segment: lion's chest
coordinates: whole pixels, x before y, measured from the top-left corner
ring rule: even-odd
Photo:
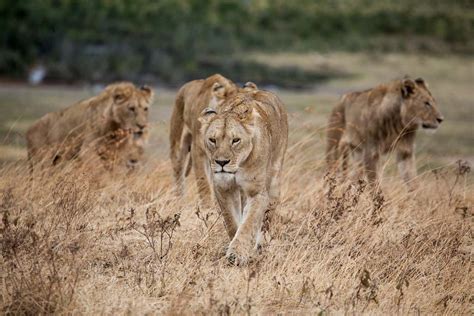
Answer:
[[[260,191],[261,191],[262,185],[262,181],[260,181],[260,177],[256,172],[248,174],[243,174],[238,172],[235,176],[236,186],[247,195],[252,196],[256,194]]]

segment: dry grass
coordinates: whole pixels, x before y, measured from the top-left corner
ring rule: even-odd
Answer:
[[[153,116],[152,144],[146,166],[131,175],[114,175],[98,183],[96,167],[69,164],[31,180],[24,160],[6,164],[0,171],[0,311],[4,314],[140,314],[149,313],[172,314],[270,314],[282,313],[303,314],[329,313],[406,314],[472,314],[474,302],[473,267],[474,250],[472,173],[467,164],[455,162],[460,158],[471,158],[472,149],[458,143],[459,156],[449,151],[449,157],[436,156],[436,151],[427,154],[422,139],[418,165],[422,170],[417,178],[415,191],[409,193],[396,174],[390,157],[384,164],[383,194],[371,195],[364,182],[324,179],[324,127],[327,109],[336,97],[330,93],[282,93],[290,112],[290,143],[284,169],[281,206],[277,209],[261,254],[247,267],[230,267],[224,257],[228,238],[217,210],[207,213],[198,210],[192,174],[188,180],[186,198],[177,201],[172,192],[173,186],[166,142],[167,120],[172,93],[159,93]],[[441,131],[424,142],[437,143]],[[439,168],[430,168],[432,161],[438,161]]]
[[[91,179],[90,170],[68,167],[31,182],[23,163],[2,170],[0,209],[2,213],[1,237],[2,297],[2,312],[25,314],[50,313],[100,313],[117,314],[154,312],[161,313],[313,313],[317,312],[418,313],[470,314],[473,301],[472,187],[466,184],[467,166],[454,164],[418,176],[418,190],[409,194],[397,178],[384,178],[384,196],[372,196],[362,182],[336,183],[330,179],[328,187],[323,186],[324,170],[320,152],[321,141],[304,128],[293,128],[293,135],[307,134],[291,144],[285,169],[282,204],[274,219],[262,254],[247,267],[230,267],[224,257],[227,237],[217,212],[203,214],[197,211],[194,191],[181,201],[173,198],[170,164],[160,159],[149,161],[149,169],[140,171],[133,177],[115,179],[99,186]],[[292,127],[301,118],[292,116]]]

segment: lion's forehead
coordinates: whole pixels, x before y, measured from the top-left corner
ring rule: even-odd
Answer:
[[[207,130],[209,132],[220,132],[224,130],[225,128],[225,123],[226,123],[224,118],[217,118],[211,121]]]
[[[137,106],[144,106],[142,107],[149,105],[149,100],[145,94],[139,89],[133,86],[128,86],[128,85],[123,87],[119,87],[113,90],[109,89],[105,89],[110,93],[108,94],[114,94],[119,93],[124,96],[129,104],[132,103]]]
[[[225,116],[223,117],[219,117],[213,120],[209,126],[208,132],[222,138],[233,137],[245,134],[245,130],[241,123],[235,118],[231,116]]]
[[[127,104],[140,107],[143,108],[149,106],[149,103],[145,97],[140,95],[141,94],[137,93],[130,96],[127,101]]]

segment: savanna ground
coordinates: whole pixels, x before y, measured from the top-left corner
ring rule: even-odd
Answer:
[[[290,114],[290,141],[284,170],[281,205],[275,215],[261,254],[247,267],[230,267],[224,257],[228,239],[218,212],[198,210],[192,174],[188,180],[186,198],[177,200],[172,193],[173,184],[168,156],[167,126],[176,90],[158,89],[151,114],[152,132],[145,165],[133,175],[114,175],[98,183],[96,166],[76,168],[74,163],[29,182],[23,134],[31,123],[43,114],[92,95],[92,89],[52,86],[32,87],[10,84],[0,85],[0,209],[1,213],[0,302],[2,313],[140,314],[145,313],[190,314],[358,313],[381,314],[472,314],[474,302],[473,243],[473,180],[469,166],[474,160],[473,104],[474,59],[470,57],[437,57],[406,55],[337,54],[328,55],[252,54],[249,58],[277,65],[295,65],[310,69],[333,68],[347,75],[306,91],[275,91],[285,103]],[[343,92],[370,87],[377,83],[401,77],[406,74],[425,77],[446,119],[435,134],[419,133],[417,145],[418,174],[415,191],[408,192],[397,175],[392,156],[383,161],[382,195],[371,195],[363,182],[332,180],[324,183],[324,128],[329,110]]]

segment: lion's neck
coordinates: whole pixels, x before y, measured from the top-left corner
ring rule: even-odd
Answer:
[[[104,136],[110,132],[112,132],[116,131],[120,128],[120,124],[114,121],[112,117],[110,116],[109,115],[106,119],[105,124],[102,125],[101,134],[101,136]]]
[[[103,137],[104,136],[110,132],[114,132],[120,128],[120,124],[115,121],[114,118],[111,105],[105,111],[105,113],[102,117],[102,121],[98,130],[99,132],[99,137]]]

